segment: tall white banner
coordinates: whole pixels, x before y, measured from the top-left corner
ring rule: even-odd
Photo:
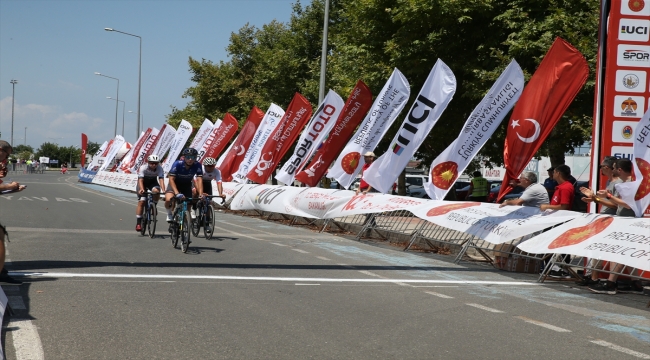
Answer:
[[[443,199],[458,177],[467,167],[470,162],[478,153],[500,124],[505,116],[519,99],[524,87],[524,75],[516,61],[512,60],[508,66],[493,85],[487,94],[469,116],[459,136],[431,164],[431,172],[428,183],[424,184],[425,190],[431,199]]]
[[[222,124],[222,119],[217,119],[214,124],[214,125],[206,138],[203,142],[200,148],[195,148],[198,152],[197,160],[202,160],[206,152],[209,147],[217,137],[221,129],[220,128]]]
[[[168,124],[164,124],[160,131],[158,135],[159,139],[151,154],[156,154],[161,160],[165,154],[169,149],[175,136],[176,130],[172,126]]]
[[[626,202],[635,213],[635,217],[641,217],[650,204],[650,110],[648,110],[636,125],[633,149],[634,158],[632,162],[634,167],[635,181],[631,182],[616,184],[616,188],[621,196],[622,200]]]
[[[145,143],[150,139],[150,135],[153,129],[149,128],[148,127],[146,131],[142,132],[140,136],[132,148],[129,150],[121,161],[117,171],[124,173],[130,173],[131,167],[135,164],[136,158],[139,154]]]
[[[536,254],[546,254],[551,253],[576,255],[599,260],[604,260],[622,264],[650,272],[650,219],[623,217],[595,214],[580,214],[576,219],[547,231],[520,244],[516,247],[526,252]]]
[[[189,147],[198,150],[202,147],[204,143],[207,139],[214,128],[214,124],[208,119],[204,119],[204,121],[201,126],[197,132]]]
[[[153,127],[152,129],[136,157],[130,170],[130,173],[137,174],[138,170],[139,170],[140,166],[146,162],[146,158],[148,155],[159,134],[159,130]]]
[[[413,104],[401,127],[395,136],[388,151],[375,160],[363,174],[364,180],[373,188],[382,193],[386,193],[391,190],[394,183],[436,123],[455,94],[456,88],[456,79],[452,71],[442,60],[438,59],[432,69],[421,90]]]
[[[297,174],[316,151],[334,126],[344,106],[344,101],[340,96],[330,89],[312,118],[303,131],[300,138],[297,143],[293,155],[283,166],[275,177],[279,181],[288,185],[292,184],[295,176]]]
[[[174,138],[170,147],[169,153],[162,165],[164,172],[168,173],[171,167],[176,160],[184,146],[191,134],[193,129],[191,124],[185,120],[182,120],[177,130]]]
[[[109,142],[110,141],[105,141],[100,147],[98,151],[93,155],[92,159],[86,168],[87,169],[93,171],[94,168],[100,166],[100,165],[97,158],[102,156],[102,155],[108,146]]]
[[[261,151],[269,137],[280,123],[280,121],[284,115],[285,111],[273,102],[265,114],[246,152],[244,159],[240,164],[238,171],[233,174],[233,182],[244,183],[246,182],[246,176],[252,167],[257,164],[261,155]]]
[[[102,171],[105,170],[115,157],[119,150],[124,146],[125,140],[121,135],[117,135],[112,142],[110,149],[108,149],[108,153],[105,157],[103,164],[99,167],[98,171]]]
[[[366,116],[355,134],[334,163],[327,176],[334,178],[344,187],[348,188],[362,168],[364,163],[360,160],[364,152],[373,151],[393,122],[405,106],[410,94],[410,89],[408,81],[396,67],[391,76],[375,100],[369,112]]]

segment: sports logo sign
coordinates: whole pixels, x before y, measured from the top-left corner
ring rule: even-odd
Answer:
[[[632,19],[627,19],[623,18],[625,19],[621,19],[619,27],[619,34],[618,36],[619,40],[629,41],[648,42],[650,35],[649,37],[650,20]]]

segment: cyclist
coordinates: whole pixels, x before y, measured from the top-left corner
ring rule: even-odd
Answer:
[[[173,217],[172,210],[173,205],[172,198],[176,197],[180,200],[187,197],[192,198],[192,185],[194,177],[203,177],[203,172],[201,164],[196,161],[198,154],[197,150],[193,148],[185,148],[181,154],[183,159],[177,161],[172,165],[168,175],[169,179],[169,183],[166,190],[165,199],[165,207],[167,210],[167,222],[171,222]],[[203,181],[197,182],[198,193],[203,195]],[[191,212],[193,217],[195,215]]]
[[[148,163],[141,166],[138,170],[138,182],[136,188],[136,192],[138,196],[138,202],[136,210],[136,216],[137,222],[136,227],[136,231],[141,231],[142,216],[146,199],[145,191],[149,190],[155,194],[153,196],[154,208],[160,197],[161,189],[164,189],[164,173],[163,169],[160,165],[160,159],[155,153],[147,157]]]
[[[202,179],[203,195],[213,195],[212,182],[213,179],[217,184],[217,189],[220,197],[225,198],[223,194],[222,181],[220,169],[216,168],[216,161],[213,157],[208,157],[203,160],[203,174]],[[193,196],[197,198],[197,190],[195,186],[192,190],[193,192]],[[194,205],[192,212],[193,218],[196,216],[196,208]],[[205,230],[211,231],[208,224],[208,228]],[[195,183],[199,181],[196,179]],[[208,219],[209,224],[210,219]]]

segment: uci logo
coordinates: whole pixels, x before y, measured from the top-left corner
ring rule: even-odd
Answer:
[[[281,194],[286,191],[286,190],[278,188],[269,188],[261,191],[255,198],[255,203],[262,204],[270,204],[275,198]]]
[[[274,117],[280,117],[282,116],[278,113],[271,111],[267,114],[269,114],[269,116]]]
[[[409,132],[414,135],[418,130],[417,124],[418,125],[428,118],[430,111],[434,109],[436,105],[435,103],[421,95],[417,99],[407,117],[407,121],[405,121],[398,133],[399,135],[396,143],[393,147],[393,152],[399,156],[402,152],[404,147],[408,146],[411,140],[402,135],[403,131]],[[417,117],[414,114],[420,103],[429,108],[423,110],[421,116]]]

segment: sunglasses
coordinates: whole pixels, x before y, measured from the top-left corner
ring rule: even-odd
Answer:
[[[158,165],[158,163],[156,162],[149,162],[149,165]]]
[[[197,157],[193,155],[186,155],[185,158],[185,160],[196,160]]]

